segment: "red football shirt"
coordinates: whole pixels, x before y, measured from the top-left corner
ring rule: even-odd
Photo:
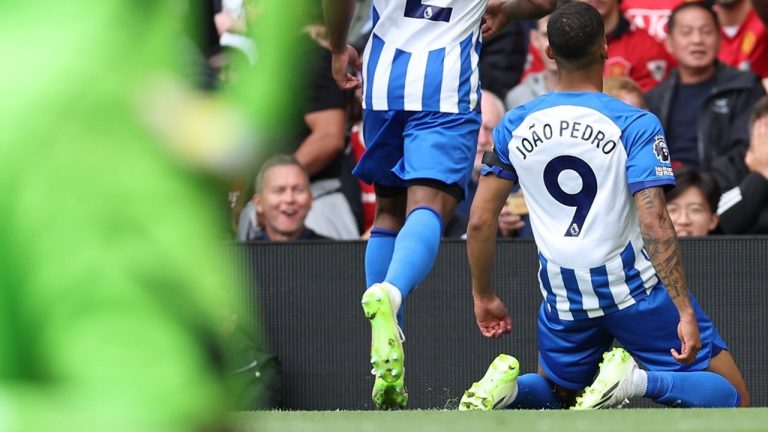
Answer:
[[[361,201],[362,205],[364,232],[373,226],[375,219],[376,205],[375,192],[373,184],[367,184],[358,179],[361,192]],[[365,145],[363,139],[362,128],[356,124],[352,129],[350,137],[351,145],[351,149],[356,162],[360,160],[365,150]]]
[[[608,36],[608,58],[605,65],[604,76],[625,76],[632,79],[646,92],[657,85],[661,81],[668,76],[669,72],[675,64],[674,58],[669,54],[661,43],[641,30],[630,30],[628,20],[622,19],[617,29]],[[543,70],[543,65],[537,51],[529,44],[529,60],[523,76]]]
[[[751,10],[735,36],[730,39],[721,28],[721,45],[718,57],[721,61],[733,67],[743,70],[751,70],[762,78],[768,77],[768,33],[764,25],[755,12]]]
[[[529,42],[528,47],[528,51],[526,61],[524,68],[523,73],[520,79],[521,83],[529,74],[540,72],[544,70],[544,64],[539,52],[533,45],[533,44]]]
[[[627,21],[622,21],[618,29],[608,36],[608,58],[605,65],[604,76],[625,76],[632,79],[646,92],[654,87],[666,77],[674,64],[674,59],[658,41],[641,30],[629,30]]]
[[[623,0],[620,5],[622,12],[630,22],[632,30],[639,29],[645,31],[658,41],[663,41],[667,33],[667,26],[668,18],[671,12],[675,7],[684,2],[684,0]]]

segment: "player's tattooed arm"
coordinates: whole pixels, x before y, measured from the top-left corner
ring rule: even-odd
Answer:
[[[641,232],[648,255],[659,277],[666,287],[667,292],[677,309],[680,316],[680,320],[677,331],[681,342],[681,349],[671,348],[670,353],[677,362],[684,364],[688,364],[695,360],[697,354],[701,347],[701,341],[696,316],[689,297],[679,244],[673,225],[666,209],[665,197],[661,188],[656,187],[642,190],[636,193],[634,197],[638,212]]]
[[[658,275],[666,287],[670,297],[680,309],[690,309],[690,303],[687,292],[687,284],[679,244],[674,227],[666,209],[666,203],[662,188],[655,187],[641,190],[634,195],[639,217],[641,231],[647,253]]]

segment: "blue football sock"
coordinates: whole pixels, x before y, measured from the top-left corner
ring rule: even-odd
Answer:
[[[507,408],[514,409],[562,409],[562,402],[554,392],[552,387],[545,377],[538,374],[528,373],[517,378],[518,391],[517,396]]]
[[[672,407],[697,407],[702,408],[735,407],[740,406],[740,398],[736,389],[723,377],[715,373],[706,371],[692,372],[661,372],[647,371],[648,383],[645,396],[660,404]]]
[[[402,294],[403,301],[416,285],[424,279],[432,268],[438,253],[443,226],[442,218],[434,209],[427,207],[418,207],[409,214],[404,225],[397,236],[391,262],[385,280],[398,288]]]
[[[365,260],[366,286],[369,287],[373,284],[383,282],[386,276],[393,254],[397,231],[381,228],[373,228],[366,247]],[[403,328],[404,310],[402,303],[397,314],[398,325]]]
[[[371,234],[366,246],[365,257],[366,288],[376,283],[383,282],[387,273],[391,261],[394,248],[397,231],[375,227],[371,230]]]

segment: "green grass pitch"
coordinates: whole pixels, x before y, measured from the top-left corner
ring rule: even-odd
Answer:
[[[315,431],[358,432],[386,431],[393,432],[448,432],[452,431],[507,432],[630,432],[634,431],[665,432],[689,431],[694,432],[715,432],[768,431],[768,408],[730,409],[656,409],[621,409],[586,412],[558,411],[519,411],[509,410],[486,413],[428,410],[389,412],[344,411],[320,412],[292,411],[248,412],[236,413],[234,420],[239,430],[251,432],[311,432]]]

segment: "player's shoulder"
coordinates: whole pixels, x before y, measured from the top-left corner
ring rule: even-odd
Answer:
[[[597,96],[599,103],[603,108],[601,112],[610,118],[620,129],[624,130],[628,127],[633,126],[639,126],[646,127],[660,125],[660,121],[656,115],[647,110],[630,105],[616,98],[605,94],[599,93]]]
[[[504,125],[511,130],[520,125],[526,118],[539,112],[547,110],[544,116],[573,114],[573,107],[589,110],[602,119],[613,124],[623,132],[635,128],[651,128],[662,127],[659,119],[652,113],[646,110],[635,107],[613,97],[600,92],[553,92],[538,97],[507,112],[504,118]]]
[[[550,101],[554,93],[548,93],[537,97],[510,110],[506,113],[503,119],[503,123],[509,128],[513,129],[523,122],[524,119],[533,113],[551,106]]]

